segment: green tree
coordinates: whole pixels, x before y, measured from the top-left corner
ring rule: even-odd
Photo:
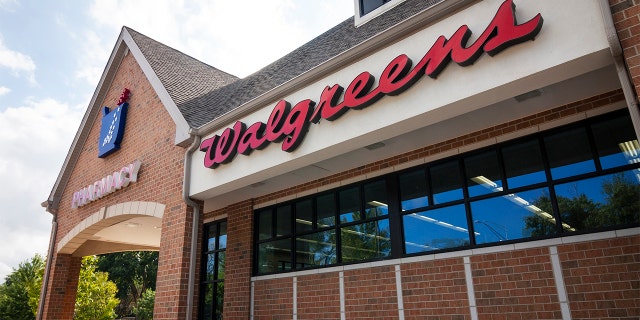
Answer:
[[[572,197],[557,195],[558,207],[560,211],[560,218],[563,223],[574,230],[583,230],[596,229],[610,226],[631,224],[640,222],[640,185],[629,176],[620,173],[603,180],[600,187],[604,198],[602,202],[595,201],[585,194],[576,191]],[[532,215],[525,218],[525,229],[531,232],[532,236],[550,235],[556,233],[556,226],[547,219],[536,215]],[[534,205],[546,212],[550,213],[554,212],[548,194],[535,200]]]
[[[109,279],[115,283],[118,289],[117,298],[121,301],[116,310],[116,314],[120,317],[129,316],[144,292],[148,289],[155,290],[158,260],[158,252],[146,251],[132,251],[115,253],[99,256],[98,263],[98,270],[109,274]]]
[[[79,282],[74,313],[74,319],[83,320],[100,320],[115,319],[116,315],[114,310],[120,301],[116,298],[117,289],[116,284],[108,280],[108,273],[97,271],[97,264],[98,258],[94,256],[83,257],[79,278]]]
[[[149,320],[153,319],[153,313],[155,297],[155,291],[151,289],[146,289],[142,294],[139,300],[138,299],[137,305],[132,308],[133,313],[136,315],[136,320]]]
[[[18,269],[14,269],[13,272],[6,277],[4,282],[0,287],[0,319],[14,319],[18,320],[25,319],[35,319],[37,310],[45,263],[44,257],[37,254],[29,260],[20,263]]]

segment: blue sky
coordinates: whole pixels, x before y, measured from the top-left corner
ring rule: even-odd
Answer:
[[[229,73],[243,77],[271,62],[353,15],[353,0],[328,0],[318,1],[296,0],[196,0],[190,1],[168,0],[81,0],[38,1],[0,0],[0,180],[3,184],[0,197],[0,281],[23,261],[38,253],[45,257],[50,236],[51,216],[40,205],[48,196],[122,27],[124,25]]]

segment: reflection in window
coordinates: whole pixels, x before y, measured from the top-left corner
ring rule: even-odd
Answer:
[[[640,161],[638,154],[639,149],[633,126],[629,117],[619,117],[610,120],[597,123],[592,125],[593,135],[603,169],[606,169]]]
[[[296,214],[295,212],[296,220],[295,218],[296,224],[296,232],[299,232],[313,229],[313,213],[312,202],[310,199],[302,201],[296,203],[295,208]]]
[[[364,186],[365,208],[365,218],[372,218],[380,216],[388,215],[388,205],[386,185],[386,181],[381,180],[371,183],[369,183]]]
[[[587,133],[585,128],[581,127],[549,136],[544,139],[551,169],[551,174],[554,179],[558,179],[595,171],[595,167]]]
[[[622,225],[640,222],[640,183],[635,175],[635,170],[568,183],[556,186],[555,189],[561,220],[578,230],[594,229],[616,225]]]
[[[205,239],[208,245],[203,248],[203,274],[201,277],[201,305],[200,314],[203,319],[222,319],[224,292],[225,264],[226,251],[227,225],[226,221],[219,221],[204,226],[204,233]]]
[[[430,173],[431,183],[433,190],[433,200],[434,204],[438,204],[461,199],[463,198],[462,185],[462,179],[460,170],[457,160],[430,167]]]
[[[321,266],[333,264],[337,262],[336,243],[336,239],[335,230],[330,230],[328,231],[315,233],[296,238],[296,265],[297,269],[306,268],[312,266]]]
[[[360,192],[358,187],[353,187],[339,192],[339,205],[340,223],[349,222],[359,220],[361,219],[360,208],[360,200],[361,202]]]
[[[280,236],[287,235],[291,233],[291,206],[286,206],[278,207],[276,211],[276,236]]]
[[[520,143],[503,148],[502,152],[508,187],[511,189],[543,182],[546,180],[542,154],[538,140],[531,140],[531,141]]]
[[[259,218],[258,227],[259,239],[267,239],[272,237],[272,211],[270,210],[266,210],[258,213],[258,220]]]
[[[502,180],[497,155],[495,151],[490,151],[474,156],[465,158],[464,161],[465,170],[469,181],[467,180],[469,196],[475,196],[494,192],[493,189],[498,188],[502,192]],[[489,180],[491,184],[490,189],[488,184]]]
[[[353,262],[373,259],[388,256],[391,250],[389,223],[388,219],[373,221],[341,228],[341,235],[342,262]]]
[[[467,155],[462,155],[391,174],[272,207],[256,210],[254,273],[259,274],[282,272],[394,257],[399,258],[406,254],[415,254],[448,250],[558,236],[563,233],[599,231],[640,225],[640,147],[630,126],[630,116],[620,113],[596,118],[548,133],[544,132]],[[227,240],[223,237],[207,239],[208,249],[223,247]],[[210,252],[208,274],[213,276],[217,255]],[[294,231],[287,230],[286,225],[295,225]]]
[[[335,225],[336,217],[335,219],[336,212],[335,195],[332,193],[323,195],[317,197],[316,209],[317,215],[317,228],[322,228],[331,226]]]
[[[553,211],[546,212],[538,206],[539,202],[549,198],[549,193],[547,189],[543,188],[506,195],[473,202],[471,204],[471,209],[474,226],[476,244],[490,243],[536,236],[545,236],[555,234],[557,229]]]
[[[360,6],[360,16],[363,16],[378,8],[379,7],[388,2],[392,0],[359,0]]]
[[[426,175],[424,169],[422,169],[400,175],[399,179],[401,198],[401,204],[402,210],[410,210],[427,206],[429,205]]]
[[[258,271],[261,273],[266,273],[280,271],[287,271],[292,269],[291,244],[291,239],[285,239],[283,240],[273,241],[261,244],[258,247]]]
[[[446,249],[470,245],[469,232],[467,226],[466,211],[463,205],[456,205],[423,212],[414,213],[405,215],[403,219],[405,239],[405,249],[407,254],[421,252]]]

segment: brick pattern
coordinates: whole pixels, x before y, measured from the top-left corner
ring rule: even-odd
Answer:
[[[479,319],[561,319],[562,317],[548,248],[536,248],[532,249],[471,256],[471,267]]]
[[[50,277],[48,292],[52,293],[50,298],[46,300],[44,307],[45,312],[44,319],[64,319],[59,315],[73,315],[75,304],[75,294],[78,284],[78,280],[81,264],[81,258],[75,258],[69,255],[56,255],[52,262],[52,271],[55,270],[61,276],[55,277]]]
[[[398,313],[395,271],[393,266],[385,266],[381,267],[344,271],[345,309],[347,319],[399,319]]]
[[[402,290],[405,312],[405,319],[426,320],[460,320],[471,319],[469,308],[468,297],[463,262],[462,258],[454,258],[405,264],[401,265],[402,279]]]
[[[573,319],[640,319],[640,236],[588,242],[559,246],[558,253],[561,264],[571,312]]]
[[[225,280],[225,288],[224,305],[223,310],[225,319],[248,319],[250,314],[250,289],[251,265],[253,248],[252,237],[253,220],[252,201],[246,201],[231,206],[225,209],[213,214],[213,216],[217,216],[223,212],[228,214],[227,223],[227,240]],[[204,218],[211,216],[211,213]]]
[[[609,0],[614,22],[623,51],[624,58],[635,89],[636,95],[640,100],[640,85],[640,0]]]
[[[254,294],[255,294],[254,317],[255,320],[277,320],[292,319],[293,311],[293,283],[292,278],[286,278],[282,279],[276,279],[256,282]]]
[[[340,319],[340,302],[339,279],[339,273],[328,274],[327,272],[322,274],[302,276],[297,278],[297,315],[299,320],[318,320],[325,319],[327,320]]]
[[[489,139],[540,125],[540,124],[556,120],[588,111],[625,99],[621,90],[613,90],[613,91],[601,94],[579,101],[554,108],[526,117],[464,135],[432,145],[423,147],[415,150],[339,173],[263,196],[255,199],[256,204],[268,202],[309,190],[318,188],[355,177],[382,170],[393,166],[439,154],[454,149],[470,145]]]
[[[155,92],[134,59],[132,54],[124,57],[113,80],[109,85],[105,100],[100,103],[111,108],[115,107],[123,88],[129,88],[131,92],[124,136],[121,145],[121,149],[103,159],[97,158],[97,146],[101,123],[101,115],[89,122],[90,129],[87,144],[77,146],[82,152],[73,170],[72,175],[63,193],[58,214],[58,229],[55,248],[62,238],[79,223],[102,208],[130,201],[146,201],[162,203],[166,207],[162,221],[162,236],[160,245],[155,312],[155,319],[176,319],[185,318],[186,307],[188,268],[191,232],[192,214],[182,200],[183,162],[185,149],[174,145],[175,125]],[[130,163],[139,158],[142,162],[137,182],[75,210],[70,208],[72,193]],[[59,268],[54,263],[50,279],[65,279],[71,284],[77,277],[75,270]],[[75,300],[76,290],[60,291],[49,287],[47,300],[54,301],[61,299]],[[47,319],[72,319],[73,309],[63,310],[48,308],[43,316]],[[54,258],[56,262],[67,258],[60,256]]]

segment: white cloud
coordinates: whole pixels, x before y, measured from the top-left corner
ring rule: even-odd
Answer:
[[[11,92],[11,89],[3,86],[0,86],[0,96],[7,94],[7,93]]]
[[[132,1],[118,0],[95,0],[90,10],[91,19],[100,25],[118,31],[124,24],[154,39],[225,71],[240,76],[245,76],[274,61],[342,21],[352,15],[352,4],[343,0],[312,1],[292,0],[236,0],[157,1],[151,0]],[[153,11],[153,15],[143,15],[139,13]],[[114,42],[116,38],[107,40]]]
[[[7,108],[0,113],[0,173],[0,181],[3,181],[3,191],[0,195],[0,232],[4,243],[9,245],[0,246],[0,281],[4,280],[7,271],[12,271],[6,266],[15,267],[27,257],[32,257],[36,252],[46,256],[51,224],[51,217],[40,205],[48,196],[55,181],[82,117],[82,108],[75,108],[51,99],[27,100],[23,106]]]
[[[0,35],[0,68],[9,68],[15,76],[24,75],[28,79],[30,83],[35,84],[35,75],[36,65],[30,56],[24,54],[10,49],[4,46],[3,41]]]

